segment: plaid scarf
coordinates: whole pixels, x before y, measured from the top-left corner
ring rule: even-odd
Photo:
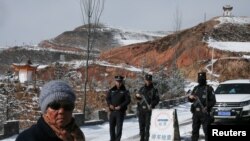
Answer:
[[[85,141],[85,137],[83,133],[80,129],[75,123],[74,119],[72,119],[72,121],[64,128],[57,127],[55,123],[51,120],[50,120],[48,116],[44,115],[43,116],[43,117],[45,121],[52,129],[58,137],[59,138],[63,140],[64,141]]]

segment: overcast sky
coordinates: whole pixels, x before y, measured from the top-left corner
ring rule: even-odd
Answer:
[[[105,4],[105,8],[100,20],[100,22],[110,26],[119,27],[133,30],[152,31],[160,30],[167,31],[175,30],[176,24],[174,21],[177,9],[181,18],[181,29],[194,26],[204,21],[204,16],[208,20],[216,16],[221,16],[223,13],[222,7],[228,4],[233,6],[232,14],[235,16],[246,16],[250,17],[250,0],[106,0]],[[36,44],[43,40],[55,37],[65,31],[72,30],[81,25],[82,25],[82,21],[79,0],[0,0],[0,46],[9,46],[27,44]]]

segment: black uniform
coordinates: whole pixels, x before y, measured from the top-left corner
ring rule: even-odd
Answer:
[[[155,89],[152,83],[148,86],[144,85],[144,86],[140,88],[139,93],[142,97],[138,103],[137,102],[138,108],[138,112],[139,122],[140,134],[141,138],[140,141],[148,141],[149,139],[149,131],[150,127],[151,113],[152,113],[151,109],[155,108],[155,107],[159,102],[159,97],[158,92],[156,88]]]
[[[192,141],[198,141],[199,135],[199,130],[201,125],[202,125],[205,136],[205,140],[207,141],[207,136],[208,138],[207,131],[207,125],[209,125],[211,121],[210,112],[213,106],[215,105],[216,101],[213,88],[210,86],[206,84],[206,79],[202,80],[198,80],[199,84],[200,85],[195,86],[191,94],[192,95],[193,95],[199,98],[194,101],[191,99],[189,99],[190,102],[194,102],[193,103],[191,106],[191,111],[193,114],[192,121],[193,119],[192,130]],[[204,74],[200,74],[199,72],[199,75],[206,75]]]
[[[111,109],[109,110],[111,111],[109,119],[110,127],[110,131],[111,141],[120,141],[122,134],[122,129],[124,118],[127,108],[128,104],[129,104],[131,99],[130,98],[129,91],[127,90],[126,89],[124,85],[122,85],[119,90],[116,86],[115,86],[108,91],[106,100],[108,105],[112,105],[116,107],[116,106],[120,106],[121,107],[119,110],[115,110]]]

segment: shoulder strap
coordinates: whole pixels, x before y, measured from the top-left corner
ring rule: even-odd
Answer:
[[[207,84],[205,88],[206,94],[206,108],[208,105],[208,86]]]
[[[199,86],[195,86],[191,94],[196,94],[198,87]]]

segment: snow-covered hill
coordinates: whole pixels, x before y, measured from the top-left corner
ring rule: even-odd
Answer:
[[[249,39],[250,35],[249,31],[250,19],[249,17],[219,17],[214,19],[214,21],[219,21],[219,24],[215,25],[214,28],[214,32],[210,38],[206,42],[208,43],[208,47],[215,48],[221,50],[223,50],[233,52],[250,52],[250,41]]]
[[[118,28],[116,30],[115,28],[114,38],[121,46],[126,45],[137,43],[145,42],[148,41],[152,41],[158,38],[160,38],[166,36],[172,32],[158,31],[154,31],[156,32],[150,31],[135,31],[126,29]],[[113,29],[111,28],[110,28],[111,30]]]
[[[153,32],[149,32],[135,31],[119,28],[115,28],[102,25],[101,25],[96,29],[96,33],[91,35],[94,35],[95,40],[94,44],[94,48],[101,50],[104,50],[109,49],[114,47],[118,47],[131,44],[133,43],[137,43],[155,40],[167,35],[170,32],[159,31]],[[67,31],[63,33],[52,39],[43,41],[37,46],[46,47],[52,47],[54,48],[64,46],[71,47],[86,48],[87,44],[88,28],[84,25],[79,27],[78,27],[72,31]]]

